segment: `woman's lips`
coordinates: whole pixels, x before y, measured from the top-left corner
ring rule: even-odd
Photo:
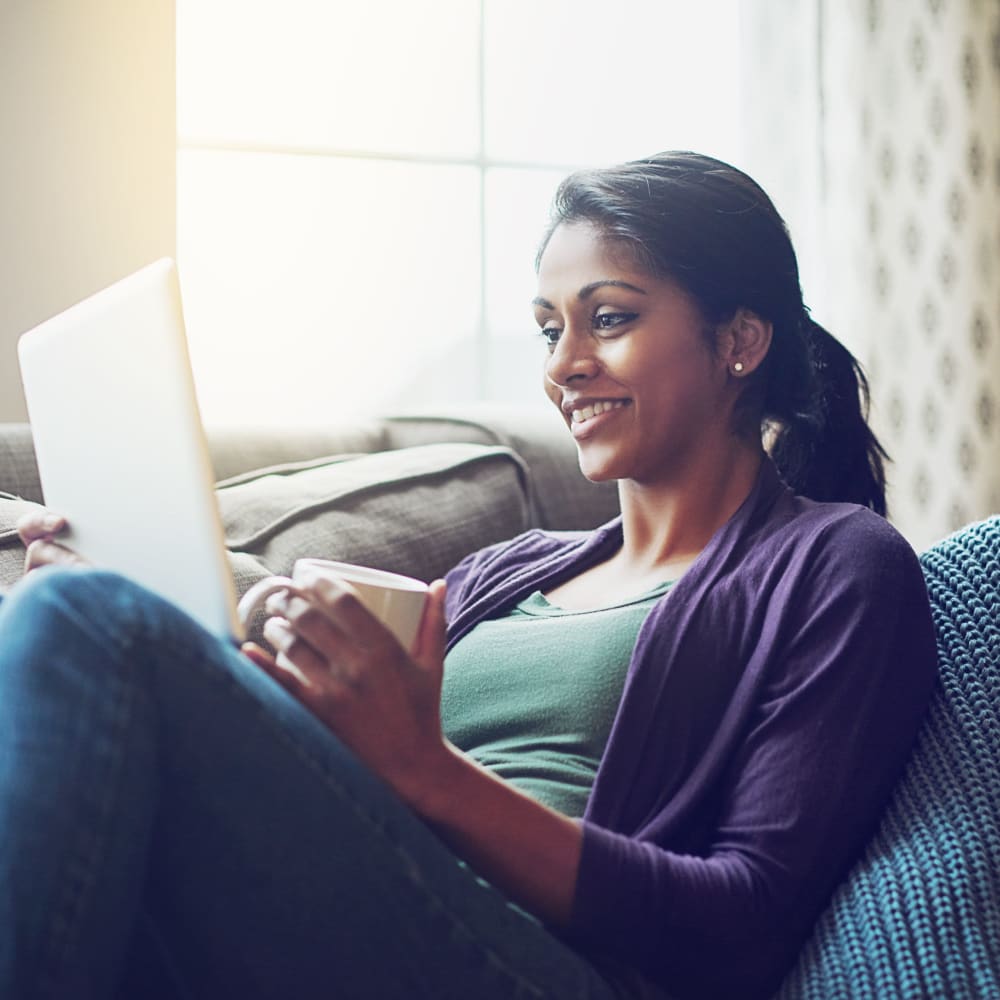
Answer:
[[[629,405],[630,400],[624,399],[593,400],[571,408],[568,414],[570,425],[574,438],[578,439],[585,437],[598,428],[613,419],[617,412]]]

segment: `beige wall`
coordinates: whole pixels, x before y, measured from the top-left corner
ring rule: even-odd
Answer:
[[[0,5],[0,421],[25,419],[16,358],[16,343],[19,333],[156,257],[175,254],[175,64],[174,0],[1,0]]]

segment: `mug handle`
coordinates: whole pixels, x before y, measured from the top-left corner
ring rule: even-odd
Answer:
[[[239,601],[237,607],[237,616],[243,627],[247,628],[253,617],[270,595],[282,590],[297,590],[296,585],[290,577],[282,576],[272,576],[261,579],[247,590]]]

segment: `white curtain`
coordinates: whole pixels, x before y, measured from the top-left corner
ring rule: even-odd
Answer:
[[[745,9],[744,38],[747,72],[743,102],[749,170],[764,183],[787,218],[802,259],[803,286],[814,316],[843,340],[866,364],[873,390],[873,423],[894,460],[889,471],[891,517],[918,549],[965,523],[1000,511],[1000,4],[995,0],[813,0],[750,0]]]

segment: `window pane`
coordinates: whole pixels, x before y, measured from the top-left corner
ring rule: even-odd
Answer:
[[[536,293],[534,259],[547,222],[551,199],[565,171],[506,169],[486,170],[485,190],[486,210],[486,319],[488,332],[494,336],[532,339],[537,331],[530,302]]]
[[[362,3],[330,3],[324,0],[177,0],[178,130],[182,140],[289,144],[293,146],[472,157],[478,149],[479,4],[468,0],[437,0],[430,6],[405,0],[366,0]]]
[[[547,225],[551,199],[566,171],[532,169],[496,168],[485,171],[486,324],[488,336],[485,347],[487,360],[483,391],[488,399],[552,408],[543,393],[542,367],[547,353],[534,318],[531,302],[537,291],[534,263],[540,240]]]
[[[474,362],[479,311],[479,181],[475,168],[267,154],[185,151],[178,156],[178,254],[193,363],[206,424],[325,422],[343,415],[460,401],[475,395]]]
[[[487,155],[496,159],[559,164],[589,163],[604,164],[672,148],[688,148],[733,160],[739,156],[739,102],[735,84],[739,54],[738,0],[656,0],[620,0],[612,6],[604,0],[485,0],[485,140]]]

